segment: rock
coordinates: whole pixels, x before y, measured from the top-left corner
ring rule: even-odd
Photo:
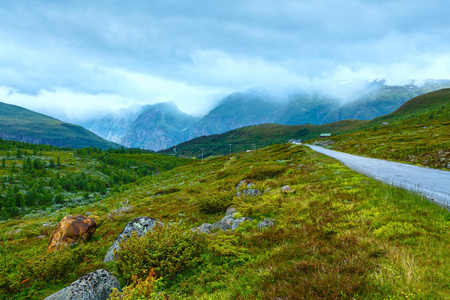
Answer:
[[[209,234],[212,226],[213,225],[209,223],[205,223],[201,225],[197,228],[197,230],[198,234],[202,233]]]
[[[247,181],[248,180],[243,180],[241,181],[240,181],[238,185],[236,187],[236,191],[238,191],[241,187],[245,185],[246,187]]]
[[[214,223],[211,227],[210,230],[219,229],[223,230],[227,230],[232,228],[232,223],[234,220],[233,216],[232,215],[228,215],[223,218],[223,219],[219,221]]]
[[[63,247],[69,246],[73,244],[77,243],[81,241],[86,241],[90,239],[96,230],[97,226],[94,220],[86,217],[82,215],[78,215],[74,216],[70,215],[64,217],[60,222],[57,227],[52,233],[49,242],[47,252],[61,249]]]
[[[236,212],[237,212],[236,208],[230,206],[230,208],[229,206],[226,210],[226,215],[229,216],[227,215],[232,215]]]
[[[261,195],[261,192],[259,190],[255,189],[246,189],[237,193],[237,196],[240,197],[251,196],[255,197]]]
[[[286,193],[287,192],[291,192],[292,190],[290,186],[288,185],[286,185],[282,187],[281,190],[281,191]]]
[[[241,218],[235,219],[232,223],[232,228],[230,229],[234,230],[238,228],[240,224],[246,221],[249,221],[250,222],[254,220],[252,218],[244,217],[239,217]]]
[[[257,227],[260,229],[262,229],[273,226],[275,225],[273,221],[273,220],[266,218],[265,219],[257,224]]]
[[[116,288],[120,291],[120,284],[116,277],[114,276],[108,271],[104,269],[100,269],[94,272],[86,274],[65,288],[45,298],[44,300],[102,300],[109,299],[109,296],[112,292],[112,288]]]
[[[269,187],[265,189],[264,193],[266,193],[270,192],[271,188]]]
[[[121,203],[124,205],[129,204],[129,200],[128,199],[124,199],[126,200]]]
[[[144,216],[140,217],[134,219],[127,224],[121,233],[116,239],[113,244],[109,249],[105,257],[103,262],[114,261],[114,250],[119,250],[119,243],[123,240],[127,240],[135,230],[140,237],[144,235],[149,231],[151,231],[153,227],[157,224],[163,225],[163,223],[157,220]]]

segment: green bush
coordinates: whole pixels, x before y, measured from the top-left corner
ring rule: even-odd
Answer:
[[[197,197],[199,210],[200,210],[206,213],[213,213],[225,211],[227,207],[228,207],[232,204],[234,195],[235,194],[234,190],[230,191],[222,190],[224,191],[210,190],[205,190]]]
[[[261,180],[265,180],[269,178],[273,178],[277,177],[281,175],[285,172],[285,166],[269,165],[271,166],[254,167],[256,168],[251,169],[247,176],[246,175],[246,179],[259,181]]]
[[[141,238],[134,232],[130,238],[120,244],[120,249],[115,251],[116,269],[120,276],[128,282],[129,282],[133,275],[142,280],[148,274],[149,270],[153,269],[157,278],[168,279],[172,279],[177,274],[195,267],[201,262],[200,256],[206,247],[204,239],[199,235],[183,225],[164,226],[158,225]]]
[[[155,279],[153,269],[151,269],[149,274],[144,281],[134,276],[132,278],[132,283],[124,288],[122,292],[119,291],[114,287],[110,297],[111,300],[139,300],[156,299],[161,298],[166,295],[157,291],[161,279]]]

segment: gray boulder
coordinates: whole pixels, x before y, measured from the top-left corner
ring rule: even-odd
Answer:
[[[261,192],[259,190],[255,189],[245,189],[237,193],[237,196],[240,197],[251,196],[255,197],[261,195]]]
[[[227,230],[232,228],[232,223],[234,220],[233,216],[231,215],[227,215],[219,221],[217,222],[216,222],[212,225],[210,230],[219,229],[223,230]]]
[[[131,236],[132,232],[136,231],[139,237],[145,235],[148,231],[152,231],[152,228],[157,224],[163,225],[163,223],[157,220],[145,216],[136,218],[129,222],[121,233],[116,239],[113,244],[109,249],[105,257],[103,262],[114,261],[114,250],[119,250],[119,243],[124,240],[126,240]]]
[[[254,220],[252,218],[244,217],[239,217],[241,218],[235,219],[232,223],[232,228],[230,229],[234,230],[238,228],[240,224],[246,221],[249,221],[250,222]]]
[[[100,269],[94,272],[86,274],[65,288],[45,298],[44,300],[102,300],[109,299],[109,296],[112,292],[112,288],[116,288],[120,291],[120,284],[116,277],[114,276],[108,271],[104,269]]]
[[[198,234],[203,233],[209,234],[212,226],[212,224],[208,223],[204,223],[198,227],[197,230]]]
[[[260,229],[262,229],[273,226],[275,225],[273,221],[273,220],[266,218],[265,219],[257,224],[257,227]]]
[[[236,208],[235,208],[231,206],[227,208],[226,211],[226,216],[231,215],[232,215],[236,212],[237,212]]]

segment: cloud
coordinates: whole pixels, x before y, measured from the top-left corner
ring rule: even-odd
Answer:
[[[36,100],[43,107],[59,107],[60,115],[74,115],[75,110],[80,115],[104,108],[105,101],[113,101],[111,107],[174,100],[184,111],[202,113],[224,94],[253,86],[266,87],[300,86],[304,88],[326,89],[338,82],[368,80],[382,77],[392,84],[427,78],[450,78],[450,31],[445,0],[430,0],[425,4],[417,0],[317,0],[301,1],[247,0],[234,2],[170,0],[90,1],[84,0],[58,1],[4,0],[0,5],[0,84],[3,92],[0,101],[20,103],[29,108],[36,107]]]

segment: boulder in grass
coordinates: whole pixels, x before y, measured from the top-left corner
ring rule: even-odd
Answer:
[[[262,195],[262,194],[259,190],[255,189],[245,189],[237,193],[237,197],[243,197],[250,196],[254,197]]]
[[[135,231],[139,237],[145,235],[148,231],[152,231],[153,227],[157,224],[163,225],[163,223],[159,221],[149,217],[144,216],[140,217],[134,219],[128,223],[113,243],[113,244],[109,249],[105,257],[103,262],[114,261],[114,250],[118,250],[120,248],[119,245],[120,242],[129,238],[134,231]]]
[[[91,218],[86,217],[82,215],[70,215],[64,217],[59,223],[56,229],[52,233],[49,242],[47,250],[49,252],[57,250],[72,245],[81,241],[86,241],[90,239],[96,230],[97,226],[94,220]]]
[[[282,187],[281,190],[281,191],[285,193],[293,191],[292,190],[292,188],[288,185],[286,185]]]
[[[201,233],[209,234],[212,226],[213,225],[209,223],[205,223],[201,225],[196,229],[199,235]]]
[[[86,274],[65,288],[45,298],[44,300],[104,300],[109,299],[109,296],[112,292],[113,287],[120,290],[120,284],[116,277],[114,276],[108,271],[104,269],[100,269],[94,272]]]
[[[260,229],[262,229],[270,227],[275,225],[273,220],[266,218],[265,219],[257,224],[257,227]]]
[[[241,217],[236,219],[232,222],[232,228],[231,228],[233,231],[238,228],[240,224],[246,221],[251,222],[254,220],[251,218],[245,217]]]

